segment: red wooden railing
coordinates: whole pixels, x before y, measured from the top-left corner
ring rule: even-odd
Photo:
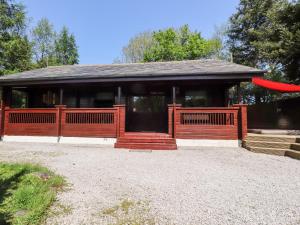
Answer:
[[[57,136],[57,128],[59,123],[57,117],[58,111],[55,109],[5,109],[4,135],[20,135],[37,136],[35,135],[42,136]]]
[[[106,108],[96,109],[82,108],[78,109],[72,108],[67,108],[64,106],[57,106],[57,108],[47,109],[21,109],[1,108],[0,117],[0,123],[1,133],[5,135],[50,136],[101,137],[122,137],[125,133],[125,105],[116,105],[112,108]],[[227,139],[232,140],[243,139],[247,133],[247,109],[246,105],[236,105],[232,107],[204,108],[185,108],[178,105],[169,105],[168,115],[169,119],[168,123],[169,135],[176,138],[191,139]]]
[[[191,139],[230,139],[234,140],[238,139],[238,117],[239,107],[233,107],[203,108],[186,108],[178,106],[174,108],[174,135],[176,138]]]
[[[79,109],[72,109],[66,108],[62,110],[61,119],[62,123],[61,128],[61,136],[87,137],[117,137],[117,112],[118,112],[116,108],[92,109],[83,108]]]
[[[46,136],[64,136],[87,137],[117,137],[118,108],[91,109],[83,108],[78,109],[66,108],[63,106],[57,106],[57,108],[45,109],[17,109],[5,108],[4,130],[3,135]]]

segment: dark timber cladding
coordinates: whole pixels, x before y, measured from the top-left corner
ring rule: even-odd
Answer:
[[[220,60],[191,60],[189,61],[161,62],[122,64],[100,65],[81,65],[57,66],[34,70],[0,77],[0,86],[6,86],[24,84],[34,84],[77,83],[81,83],[125,81],[142,81],[163,80],[167,81],[172,80],[221,80],[234,79],[243,81],[251,79],[254,76],[262,76],[265,71]]]

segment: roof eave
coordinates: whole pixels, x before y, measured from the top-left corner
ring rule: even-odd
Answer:
[[[108,82],[120,82],[143,81],[164,81],[168,80],[172,81],[185,80],[230,80],[249,80],[255,76],[263,76],[266,71],[258,70],[259,71],[239,72],[234,72],[204,73],[200,74],[198,73],[186,75],[180,74],[165,75],[163,74],[150,74],[125,76],[119,75],[121,76],[89,77],[80,78],[72,76],[68,77],[53,77],[51,78],[47,77],[43,78],[23,79],[6,79],[0,80],[0,86],[24,85],[29,84],[35,85],[40,84],[46,84],[77,83],[85,83]]]

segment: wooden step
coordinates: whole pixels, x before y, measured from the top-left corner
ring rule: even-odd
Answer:
[[[248,134],[246,138],[246,141],[257,141],[274,142],[280,142],[291,143],[295,143],[300,140],[300,138],[299,136],[289,135],[275,135],[257,134]]]
[[[177,145],[176,144],[154,143],[122,143],[118,142],[116,143],[115,144],[115,148],[133,149],[150,150],[175,150],[177,149]]]
[[[285,152],[290,149],[280,149],[272,148],[256,147],[247,147],[247,149],[253,152],[258,153],[270,154],[272,155],[285,156]]]
[[[268,148],[252,147],[250,148],[246,148],[249,150],[256,153],[261,153],[274,155],[283,156],[287,156],[296,159],[300,160],[300,151],[297,151],[289,149],[284,149]]]
[[[171,136],[169,134],[165,133],[143,132],[126,132],[124,135],[124,137],[135,137],[133,138],[140,137],[157,138],[171,138]]]
[[[300,143],[293,143],[295,144],[291,144],[291,149],[293,150],[300,151]]]
[[[300,160],[300,151],[290,150],[288,151],[287,151],[285,155],[292,158]]]
[[[299,159],[300,159],[300,143],[298,143],[300,139],[299,136],[291,135],[277,135],[255,134],[248,134],[246,140],[243,141],[243,147],[253,152],[269,154],[283,156],[288,156],[292,158]]]
[[[284,142],[279,142],[261,141],[251,141],[245,140],[247,141],[243,141],[243,146],[248,147],[255,147],[268,148],[285,149],[290,149],[292,145],[292,143]]]
[[[176,141],[172,138],[162,138],[164,139],[158,138],[144,138],[138,137],[140,138],[136,138],[120,137],[122,138],[118,138],[118,143],[157,143],[164,144],[162,143],[169,144],[176,144]]]
[[[177,149],[176,140],[166,133],[162,133],[140,132],[126,132],[124,136],[118,138],[116,143],[115,144],[115,148],[135,149],[144,150],[175,150]]]

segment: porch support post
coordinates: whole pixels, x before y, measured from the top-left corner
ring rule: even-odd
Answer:
[[[62,123],[63,125],[62,111],[67,107],[64,105],[57,105],[55,106],[57,109],[56,118],[57,122],[56,120],[57,126],[57,134],[58,140],[57,140],[59,143],[60,138],[62,135]]]
[[[174,85],[172,88],[172,103],[175,104],[176,104],[176,88]]]
[[[168,133],[171,137],[176,138],[176,124],[179,119],[178,117],[177,119],[177,109],[181,107],[181,104],[169,104],[168,107]]]
[[[3,101],[1,98],[0,109],[0,140],[1,138],[4,134],[4,130],[5,116],[5,106]]]
[[[246,138],[248,129],[247,124],[247,104],[235,104],[234,107],[239,107],[238,125],[239,127],[239,139],[244,140]]]
[[[120,105],[121,104],[121,100],[122,92],[121,86],[118,86],[118,91],[117,104]]]
[[[12,92],[12,88],[10,87],[3,87],[2,90],[2,98],[0,100],[0,136],[1,138],[4,134],[5,114],[5,109],[10,107],[11,105]]]
[[[174,121],[174,106],[175,105],[171,104],[169,105],[168,106],[168,134],[172,137],[174,136],[173,129],[174,125],[173,127]]]
[[[237,104],[241,104],[242,102],[241,94],[240,87],[240,83],[238,83],[237,86]]]
[[[224,91],[225,99],[225,107],[229,106],[229,89],[227,86]]]
[[[63,92],[64,92],[63,88],[60,88],[60,97],[59,104],[62,105],[63,105]]]

